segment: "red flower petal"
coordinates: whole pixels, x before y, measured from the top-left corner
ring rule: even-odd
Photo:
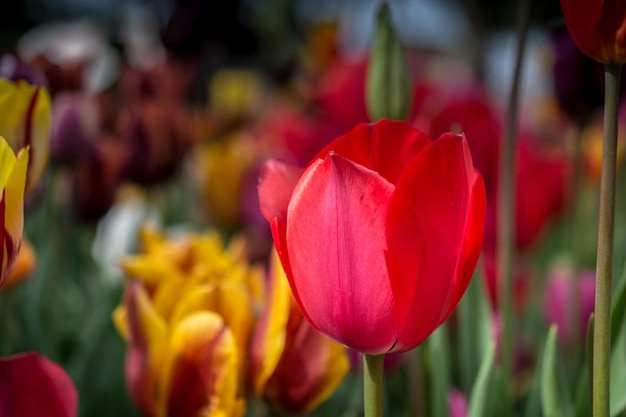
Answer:
[[[484,186],[479,175],[474,171],[467,142],[461,135],[446,134],[434,142],[417,156],[400,179],[391,201],[387,226],[387,240],[389,247],[387,258],[392,289],[396,303],[397,318],[400,331],[398,345],[395,350],[409,349],[421,343],[444,321],[455,306],[468,283],[478,257],[474,250],[482,245],[482,220],[484,216]],[[471,195],[476,188],[476,196]]]
[[[271,159],[262,166],[258,184],[259,200],[262,214],[269,222],[274,218],[284,220],[292,193],[303,170],[295,165],[287,162]]]
[[[371,353],[383,353],[390,349],[396,338],[396,334],[392,295],[386,266],[383,254],[386,248],[384,223],[387,216],[389,200],[393,192],[393,186],[378,174],[332,152],[327,158],[316,160],[304,173],[293,193],[287,216],[286,241],[289,248],[289,260],[292,273],[286,271],[298,303],[310,322],[324,334],[356,350]]]
[[[77,415],[78,395],[71,380],[63,368],[39,354],[31,352],[0,359],[0,417],[33,417],[37,416],[56,417],[73,417]]]
[[[286,246],[286,219],[288,206],[294,189],[303,169],[292,164],[273,159],[268,161],[262,166],[259,178],[258,192],[261,210],[263,215],[270,223],[271,230],[275,246],[280,259],[287,276],[291,276],[290,264]],[[298,295],[293,293],[299,304]]]
[[[338,138],[317,155],[322,158],[332,151],[351,160],[355,163],[375,171],[392,184],[396,184],[404,168],[420,151],[432,142],[430,138],[410,125],[401,121],[382,120],[374,124],[360,124],[348,133]]]

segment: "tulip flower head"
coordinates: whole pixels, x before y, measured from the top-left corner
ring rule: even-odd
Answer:
[[[251,337],[255,296],[261,273],[243,263],[234,246],[229,252],[225,252],[217,235],[186,235],[178,239],[169,239],[145,228],[142,234],[143,253],[125,260],[122,266],[130,281],[123,303],[115,311],[113,317],[119,332],[128,343],[126,362],[126,380],[131,398],[139,410],[146,416],[157,417],[218,415],[228,417],[240,417],[245,407],[245,376],[247,372],[247,360],[246,351]]]
[[[4,138],[0,137],[0,189],[1,193],[0,200],[0,219],[3,223],[0,229],[0,241],[2,248],[0,255],[0,286],[4,283],[13,269],[21,247],[23,228],[23,215],[24,195],[28,165],[28,149],[22,149],[16,157],[13,151]]]
[[[259,195],[262,212],[270,223],[275,244],[298,306],[312,325],[325,335],[355,350],[368,354],[407,351],[419,345],[450,315],[460,300],[469,283],[481,249],[485,214],[485,190],[481,175],[474,168],[465,136],[448,133],[434,141],[404,122],[383,120],[374,124],[362,124],[332,142],[303,170],[293,165],[275,160],[268,161],[260,175]]]
[[[626,63],[626,3],[622,0],[561,0],[561,6],[568,30],[575,43],[586,55],[599,62],[605,64],[612,62],[621,63]]]

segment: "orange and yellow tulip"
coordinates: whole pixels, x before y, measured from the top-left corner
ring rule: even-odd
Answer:
[[[137,407],[144,415],[156,417],[217,415],[227,417],[240,417],[245,409],[245,376],[247,372],[247,351],[254,323],[253,306],[260,297],[262,285],[260,272],[244,263],[241,250],[234,244],[227,253],[216,235],[188,235],[180,239],[169,239],[147,229],[142,232],[143,253],[128,259],[122,265],[127,276],[131,279],[124,302],[114,313],[114,319],[119,331],[128,343],[126,366],[126,377],[131,397]]]

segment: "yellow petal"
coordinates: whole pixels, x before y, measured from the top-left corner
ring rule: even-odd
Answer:
[[[287,324],[291,307],[291,295],[288,282],[275,250],[273,250],[271,262],[270,276],[269,299],[264,313],[257,327],[252,344],[251,359],[251,377],[254,391],[258,396],[262,396],[265,385],[277,366],[284,349],[287,329]]]
[[[242,400],[237,394],[239,358],[235,340],[231,332],[218,314],[210,312],[200,312],[187,317],[175,327],[170,340],[167,359],[166,357],[162,391],[166,394],[158,409],[157,417],[185,417],[222,415],[229,417],[239,417],[243,411]]]
[[[180,272],[177,266],[168,260],[156,257],[144,256],[135,256],[126,258],[122,261],[121,266],[125,273],[129,278],[138,279],[142,281],[150,287],[155,286],[163,282],[173,279],[182,279]]]
[[[156,408],[156,403],[159,398],[158,390],[167,346],[167,327],[165,322],[154,309],[148,296],[140,281],[133,281],[128,288],[125,301],[127,321],[130,342],[126,360],[126,369],[127,383],[132,399],[141,412],[148,415],[154,415]]]
[[[51,102],[49,94],[45,88],[30,85],[25,81],[13,82],[0,79],[0,135],[4,136],[15,151],[27,146],[31,147],[31,159],[28,172],[27,192],[31,190],[41,177],[48,162],[50,145],[51,113]]]
[[[217,285],[204,285],[192,288],[181,299],[171,317],[172,327],[192,314],[203,311],[210,311],[219,314],[232,333],[240,352],[247,352],[251,336],[254,320],[250,302],[250,298],[245,287],[240,284],[227,282]],[[243,382],[247,368],[246,357],[241,357],[240,376],[241,383],[240,390],[243,394],[244,387]]]
[[[30,122],[29,120],[31,132],[30,144],[31,148],[29,169],[26,193],[30,192],[38,182],[42,176],[48,163],[50,150],[51,112],[51,101],[48,91],[44,88],[39,87],[33,92],[35,102]]]
[[[112,319],[115,326],[118,332],[126,342],[130,342],[130,337],[128,325],[127,310],[124,305],[118,305],[114,310],[112,314]]]

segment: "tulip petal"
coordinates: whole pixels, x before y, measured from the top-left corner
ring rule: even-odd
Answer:
[[[164,355],[167,338],[167,327],[165,322],[154,309],[140,281],[133,281],[127,291],[125,302],[130,340],[129,349],[127,353],[125,368],[129,392],[132,399],[139,410],[146,415],[155,415],[157,406],[156,401],[159,375]]]
[[[248,350],[253,324],[253,315],[250,297],[243,284],[226,282],[218,285],[202,285],[192,288],[179,300],[171,318],[171,325],[174,327],[185,318],[198,312],[207,311],[218,313],[233,335],[239,351],[244,352]],[[241,380],[240,392],[243,392],[243,384],[244,376],[247,371],[245,362],[243,357],[239,369]]]
[[[461,135],[445,134],[420,153],[401,177],[391,201],[387,226],[387,240],[389,247],[387,255],[392,289],[396,303],[398,326],[400,330],[399,340],[395,350],[400,351],[415,347],[428,337],[450,314],[466,288],[476,263],[482,240],[485,201],[483,180],[474,170],[466,140]]]
[[[165,414],[169,417],[185,417],[201,415],[215,415],[233,417],[242,416],[244,409],[243,399],[237,397],[238,381],[238,354],[235,339],[218,314],[210,312],[200,312],[187,317],[174,329],[169,346],[169,355],[166,359],[164,385],[167,396],[167,410]]]
[[[258,186],[260,205],[263,216],[270,222],[273,218],[285,219],[290,199],[297,182],[303,170],[295,165],[282,161],[271,159],[262,166]]]
[[[332,393],[342,381],[349,369],[349,361],[345,348],[322,335],[309,324],[300,314],[296,314],[290,319],[284,351],[274,373],[267,382],[264,393],[264,397],[281,410],[292,413],[306,413],[314,409]]]
[[[294,190],[288,210],[286,232],[290,272],[286,267],[286,272],[296,299],[304,314],[318,330],[335,340],[357,350],[369,353],[383,353],[390,349],[396,340],[396,331],[393,308],[394,304],[384,257],[385,246],[385,222],[393,186],[379,175],[341,156],[331,153],[327,158],[315,161],[305,172]]]
[[[288,208],[293,191],[303,171],[303,169],[289,163],[273,159],[268,161],[262,166],[259,178],[258,192],[261,210],[264,217],[270,222],[270,226],[276,250],[280,258],[287,275],[291,276],[290,263],[288,257],[287,248],[283,246],[283,242],[286,242],[286,219]],[[298,296],[294,291],[294,296],[301,306]]]
[[[319,153],[318,157],[323,157],[332,151],[360,165],[377,172],[390,183],[396,184],[404,168],[420,150],[427,146],[432,142],[429,137],[405,122],[388,120],[382,120],[374,124],[360,124],[348,133],[338,138]]]
[[[0,79],[0,135],[4,136],[15,151],[30,146],[31,150],[31,160],[28,171],[27,191],[30,191],[40,178],[47,164],[49,153],[51,108],[50,97],[46,89],[30,85],[26,81],[13,82]]]
[[[265,385],[277,366],[284,348],[286,336],[286,329],[292,302],[289,285],[284,270],[280,264],[277,252],[273,250],[270,271],[270,293],[265,310],[256,328],[252,343],[251,354],[250,372],[253,389],[257,396],[262,397]]]
[[[77,416],[78,400],[78,395],[72,381],[64,370],[59,365],[36,353],[31,352],[0,359],[0,417],[29,417],[36,416],[59,417],[73,417]]]

